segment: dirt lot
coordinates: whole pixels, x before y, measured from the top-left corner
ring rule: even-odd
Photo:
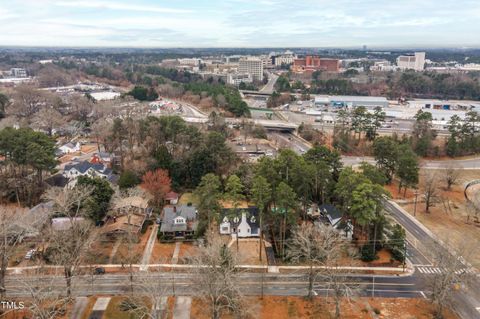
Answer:
[[[120,264],[123,260],[127,260],[131,258],[133,263],[138,263],[143,255],[144,251],[152,230],[154,226],[149,226],[147,230],[144,234],[140,234],[139,242],[132,244],[125,240],[121,242],[115,255],[113,256],[112,261],[115,264]]]
[[[445,174],[443,170],[435,171],[438,181],[439,197],[434,207],[430,207],[430,213],[425,213],[425,204],[422,198],[423,187],[424,183],[424,172],[420,173],[420,185],[418,199],[417,203],[416,218],[440,238],[454,247],[461,250],[465,247],[465,243],[467,238],[472,242],[480,242],[480,224],[467,220],[468,212],[463,192],[465,183],[480,178],[480,170],[464,170],[460,172],[458,184],[453,186],[450,191],[446,191],[446,186],[443,180]],[[391,192],[394,199],[397,199],[404,209],[413,215],[414,211],[414,194],[412,190],[408,190],[404,199],[403,192],[399,195],[397,190],[398,185],[394,184],[386,188]],[[472,248],[470,257],[467,252],[465,256],[476,268],[480,267],[480,250]],[[480,187],[474,189],[480,191]]]
[[[378,298],[374,299],[366,298],[361,298],[349,301],[343,300],[341,307],[341,319],[369,319],[373,318],[396,319],[428,319],[433,318],[432,313],[433,309],[431,304],[427,300],[421,299],[386,299]],[[267,296],[262,300],[254,300],[250,299],[246,301],[252,308],[253,313],[259,313],[258,319],[271,319],[269,318],[282,319],[308,318],[315,319],[328,319],[333,318],[334,312],[334,306],[333,302],[328,303],[322,298],[317,298],[312,302],[300,297],[289,297]],[[191,318],[200,319],[208,319],[208,309],[202,301],[194,299],[192,305]],[[458,317],[450,313],[445,313],[445,319],[454,319]],[[222,318],[233,318],[233,316],[223,315]]]
[[[198,246],[193,243],[189,242],[187,243],[181,243],[180,249],[179,252],[179,260],[184,260],[184,262],[185,262],[189,261],[187,260],[194,257],[198,255]],[[180,262],[178,263],[183,263],[181,262]]]
[[[262,257],[263,262],[260,262],[259,257],[259,239],[252,239],[244,240],[240,239],[238,243],[238,261],[240,264],[255,265],[266,265],[267,261],[266,254],[263,246]],[[233,252],[237,252],[237,242],[233,241],[232,245],[230,247]]]
[[[175,243],[162,243],[157,240],[156,239],[153,249],[152,254],[150,259],[150,263],[171,263],[171,261],[175,248]]]

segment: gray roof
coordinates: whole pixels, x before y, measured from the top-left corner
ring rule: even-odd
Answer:
[[[61,146],[67,147],[73,149],[77,146],[71,142],[69,142]]]
[[[91,168],[98,172],[108,176],[112,174],[112,170],[108,168],[102,164],[98,163],[91,163],[87,161],[84,161],[76,163],[70,164],[65,165],[64,171],[68,171],[72,169],[76,169],[78,171],[83,174]]]
[[[339,101],[366,102],[388,102],[388,101],[385,97],[365,96],[330,96],[330,101]]]
[[[174,211],[174,207],[165,207],[163,210],[162,222],[160,230],[162,232],[187,231],[187,230],[194,231],[196,230],[198,224],[197,215],[197,209],[193,206],[189,206],[183,205],[181,206],[176,206],[176,212]],[[180,216],[186,219],[187,223],[183,224],[174,224],[174,219],[179,216]]]
[[[324,216],[328,217],[329,221],[331,222],[335,220],[339,219],[343,217],[343,213],[334,206],[329,204],[324,204],[319,207],[319,209],[320,213]]]
[[[96,152],[95,154],[97,154],[100,158],[105,159],[105,158],[110,159],[113,157],[113,154],[108,152],[103,152],[104,151],[100,152]]]

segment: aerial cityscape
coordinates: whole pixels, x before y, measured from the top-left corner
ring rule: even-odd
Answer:
[[[0,319],[198,319],[249,318],[268,319],[306,318],[317,319],[480,319],[480,36],[480,2],[467,0],[424,1],[222,0],[202,1],[118,0],[16,0],[0,3]]]

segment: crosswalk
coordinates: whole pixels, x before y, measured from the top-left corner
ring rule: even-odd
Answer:
[[[416,268],[420,273],[425,274],[441,274],[445,272],[445,269],[440,268],[436,267],[419,267],[417,266]],[[471,269],[465,268],[466,269],[461,269],[456,271],[455,273],[458,274],[462,274],[466,273],[467,274],[475,274],[475,271]]]

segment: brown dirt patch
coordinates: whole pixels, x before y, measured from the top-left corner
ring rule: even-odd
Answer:
[[[171,259],[172,259],[175,248],[175,243],[162,243],[157,240],[156,241],[153,248],[152,254],[150,259],[150,263],[171,263]]]
[[[467,203],[464,197],[463,190],[466,183],[476,179],[480,179],[480,170],[461,170],[458,184],[453,186],[451,190],[447,192],[445,182],[443,181],[444,171],[439,169],[436,173],[438,180],[438,198],[434,206],[430,208],[430,212],[426,213],[425,205],[422,196],[425,175],[421,172],[420,176],[419,193],[417,200],[416,214],[416,218],[437,236],[463,253],[467,237],[470,242],[480,242],[480,224],[473,222],[468,216],[472,214],[467,207]],[[414,196],[413,192],[407,192],[406,200],[403,199],[403,195],[393,198],[400,199],[399,204],[412,215],[414,214]],[[470,261],[476,268],[480,267],[480,250],[471,249],[464,257]],[[480,189],[472,189],[474,191],[480,191]]]
[[[93,144],[89,144],[85,145],[82,145],[81,148],[81,153],[83,154],[87,154],[92,153],[98,151],[97,145]]]
[[[253,265],[266,265],[267,261],[266,254],[263,246],[262,257],[262,262],[260,262],[259,257],[259,239],[249,239],[244,241],[239,239],[238,246],[238,261],[240,264]],[[235,240],[230,247],[233,252],[237,252],[237,243]]]
[[[198,246],[192,243],[181,243],[180,249],[179,252],[179,259],[186,259],[191,258],[197,255],[198,255]]]
[[[427,300],[421,299],[409,299],[397,298],[393,299],[381,298],[360,298],[350,301],[342,300],[341,307],[341,318],[346,319],[373,319],[376,311],[378,318],[387,319],[391,318],[400,319],[432,319],[433,307]],[[255,318],[264,319],[296,319],[300,318],[319,319],[328,319],[333,318],[335,306],[332,299],[328,300],[321,298],[316,298],[312,301],[299,297],[265,296],[262,301],[258,298],[247,298],[246,302],[252,307],[252,312],[259,315]],[[193,299],[191,313],[191,318],[200,319],[205,319],[209,318],[209,308],[200,299]],[[456,319],[457,317],[447,310],[444,317],[446,319]],[[234,318],[229,314],[223,314],[221,318]]]

